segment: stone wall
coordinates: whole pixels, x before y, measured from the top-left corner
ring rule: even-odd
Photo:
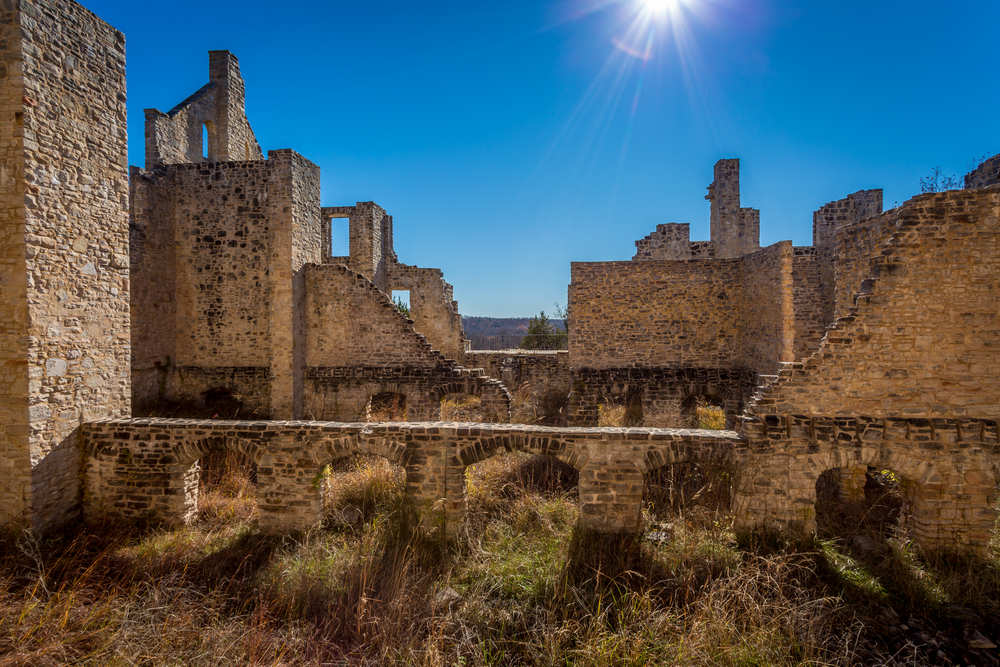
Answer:
[[[877,249],[877,244],[885,238],[872,238],[868,232],[872,231],[871,225],[858,225],[863,221],[876,217],[882,213],[883,199],[882,189],[857,191],[843,199],[828,203],[813,214],[813,245],[816,249],[819,278],[818,286],[824,303],[822,316],[827,324],[832,322],[839,312],[836,292],[837,286],[837,262],[845,267],[843,277],[846,281],[855,279],[853,266],[871,256]],[[855,228],[859,231],[852,246],[842,247],[841,229],[848,227]],[[860,282],[852,287],[841,285],[849,290],[856,290]],[[853,299],[853,293],[848,296]]]
[[[751,208],[740,208],[740,159],[724,159],[717,162],[714,168],[714,181],[708,188],[708,193],[705,198],[711,202],[710,227],[715,256],[719,258],[733,258],[754,252],[759,249],[760,224],[759,211]]]
[[[979,189],[994,186],[1000,184],[1000,154],[998,154],[980,164],[976,169],[964,176],[965,189]]]
[[[154,109],[145,109],[146,170],[167,164],[264,160],[263,154],[245,114],[245,87],[236,57],[227,51],[209,51],[209,82],[166,114]],[[208,146],[203,146],[203,136],[207,131]]]
[[[132,215],[130,260],[134,271],[132,309],[139,325],[132,330],[133,370],[137,380],[132,397],[138,406],[148,406],[160,400],[198,401],[218,378],[252,376],[255,381],[220,386],[242,394],[247,387],[256,387],[262,369],[272,385],[251,401],[264,416],[295,415],[295,396],[301,396],[303,360],[294,357],[303,353],[301,315],[304,304],[301,270],[307,262],[321,262],[323,226],[319,211],[319,168],[292,150],[270,151],[268,160],[165,165],[152,172],[132,168]],[[205,377],[194,380],[201,368]]]
[[[739,356],[734,360],[736,366],[767,375],[777,372],[780,362],[793,361],[796,320],[793,299],[793,249],[791,241],[784,241],[739,258],[740,282],[730,316],[738,320]]]
[[[919,196],[874,220],[871,226],[896,231],[875,259],[858,303],[834,324],[819,354],[782,372],[779,383],[756,403],[758,415],[795,410],[795,414],[850,415],[895,418],[1000,418],[1000,332],[997,327],[1000,298],[994,284],[1000,261],[998,223],[1000,192],[989,190],[969,190]]]
[[[738,260],[705,260],[679,261],[605,262],[572,263],[569,301],[572,323],[569,333],[570,364],[575,368],[657,367],[667,365],[690,365],[694,367],[736,366],[740,357],[739,324],[737,315],[741,297],[741,272]]]
[[[553,351],[533,350],[507,351],[473,351],[465,353],[464,366],[483,369],[488,376],[499,379],[509,388],[513,389],[529,382],[538,387],[565,387],[568,394],[571,375],[568,350]]]
[[[383,208],[373,202],[359,202],[354,206],[346,207],[324,207],[321,213],[327,225],[334,218],[348,217],[349,221],[349,241],[350,253],[347,265],[352,270],[365,276],[384,292],[391,292],[389,281],[389,265],[396,259],[393,250],[392,219]],[[327,254],[330,255],[330,244],[328,240],[325,245]],[[332,257],[327,257],[322,261],[334,263]]]
[[[22,0],[6,3],[0,13],[4,59],[0,74],[0,137],[3,143],[0,176],[5,194],[0,219],[0,320],[2,327],[3,392],[0,415],[2,465],[0,469],[0,523],[21,522],[39,529],[63,522],[79,514],[79,427],[86,420],[129,415],[128,194],[124,36],[71,0]]]
[[[832,295],[829,300],[822,287],[822,269],[818,250],[814,247],[794,247],[793,252],[792,277],[792,290],[795,324],[793,357],[798,360],[815,353],[826,331],[826,327],[833,320],[827,318],[828,308],[832,301]]]
[[[908,511],[905,524],[916,544],[924,548],[954,550],[963,548],[985,556],[997,517],[996,472],[1000,463],[996,421],[973,419],[894,419],[863,417],[815,417],[770,414],[742,425],[748,442],[740,451],[743,475],[736,489],[734,504],[739,528],[768,526],[808,533],[816,529],[816,484],[821,474],[836,469],[845,478],[858,471],[862,477],[869,468],[894,471],[902,480],[901,488]]]
[[[684,366],[679,367],[590,369],[573,369],[567,412],[567,422],[574,426],[596,427],[599,423],[599,405],[609,398],[636,400],[640,404],[643,419],[658,421],[666,418],[671,421],[693,419],[694,400],[700,398],[719,404],[724,410],[729,424],[734,424],[757,385],[757,374],[752,369]],[[671,427],[684,425],[675,423]]]
[[[106,517],[152,522],[183,523],[195,518],[199,476],[198,461],[209,452],[222,450],[243,452],[257,463],[257,495],[261,529],[276,531],[302,530],[318,524],[322,519],[321,491],[313,481],[326,463],[357,453],[378,455],[406,468],[407,494],[426,532],[441,538],[459,535],[465,515],[465,468],[502,452],[519,451],[555,457],[579,470],[580,528],[605,532],[631,532],[640,529],[644,474],[665,465],[689,461],[713,449],[730,450],[740,441],[735,433],[657,429],[562,429],[516,425],[426,423],[354,424],[315,422],[236,422],[134,419],[102,421],[88,424],[84,435],[86,476],[85,513],[90,520]]]
[[[635,242],[637,250],[633,261],[688,259],[692,256],[690,238],[690,226],[686,223],[657,224],[656,230],[642,239]]]
[[[451,359],[462,360],[465,348],[465,337],[457,302],[453,297],[453,287],[444,280],[442,271],[438,269],[427,269],[392,261],[389,265],[389,289],[387,293],[391,296],[391,290],[409,290],[409,312],[416,330],[426,337],[431,346]]]

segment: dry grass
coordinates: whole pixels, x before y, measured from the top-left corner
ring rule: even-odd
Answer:
[[[388,393],[382,393],[372,396],[369,400],[366,410],[366,421],[372,423],[385,422],[407,421],[407,410],[405,398],[402,394]]]
[[[512,393],[511,402],[511,423],[544,425],[549,426],[560,426],[565,425],[565,413],[568,402],[568,387],[526,382],[521,385]]]
[[[448,394],[441,400],[441,421],[468,422],[483,423],[485,419],[482,409],[481,397],[467,394]]]
[[[257,531],[251,513],[202,510],[202,520],[190,527],[152,532],[103,524],[38,540],[26,532],[0,538],[0,667],[64,665],[443,665],[721,665],[992,664],[989,652],[971,650],[961,637],[970,614],[980,616],[975,628],[994,639],[1000,631],[1000,542],[989,559],[942,554],[920,557],[902,540],[890,538],[879,553],[857,553],[836,540],[789,544],[766,534],[737,539],[723,510],[706,517],[696,502],[676,502],[646,537],[602,537],[577,530],[576,476],[548,458],[509,454],[478,464],[467,471],[468,532],[447,549],[416,537],[403,501],[404,476],[399,468],[366,456],[342,461],[319,478],[331,514],[353,507],[362,519],[291,536],[271,537]],[[238,481],[239,465],[210,465],[201,499],[229,494],[244,504],[252,488],[252,468]]]

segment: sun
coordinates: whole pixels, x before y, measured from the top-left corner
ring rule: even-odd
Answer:
[[[677,9],[681,3],[681,0],[641,0],[642,3],[645,9],[650,12],[657,15],[671,13]]]

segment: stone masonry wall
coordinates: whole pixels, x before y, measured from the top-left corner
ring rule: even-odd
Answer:
[[[985,161],[974,170],[964,176],[965,189],[979,189],[994,186],[1000,184],[1000,153]]]
[[[777,384],[758,398],[751,411],[759,415],[791,413],[800,415],[861,416],[876,418],[960,418],[994,419],[1000,416],[1000,338],[1000,293],[995,282],[1000,266],[1000,191],[989,189],[956,191],[919,196],[865,225],[877,229],[895,229],[891,239],[873,260],[864,291],[852,308],[834,324],[818,354],[802,362],[782,367]]]
[[[708,188],[706,199],[711,202],[710,227],[715,256],[719,258],[734,258],[759,250],[759,236],[760,224],[759,211],[751,208],[740,208],[740,159],[725,159],[717,162],[714,168],[714,181]]]
[[[245,366],[268,367],[272,349],[269,303],[274,299],[274,280],[270,277],[273,249],[269,204],[271,165],[266,161],[170,165],[167,169],[174,177],[165,184],[174,203],[175,218],[152,223],[173,227],[177,256],[175,268],[176,286],[177,338],[175,364],[182,366],[222,367]],[[136,263],[142,263],[145,258],[137,256]]]
[[[839,313],[836,292],[836,280],[837,262],[852,264],[867,259],[875,248],[871,247],[872,239],[863,231],[857,239],[861,244],[847,249],[847,255],[842,254],[845,250],[838,239],[838,234],[842,228],[853,226],[882,213],[883,193],[880,189],[859,191],[839,200],[826,204],[813,214],[813,245],[816,249],[816,258],[819,275],[818,286],[824,303],[823,316],[825,323],[831,323]],[[845,279],[856,280],[849,268],[844,274]],[[857,289],[859,283],[853,287],[845,286],[849,291]],[[869,230],[869,226],[861,225],[858,230]],[[877,247],[879,240],[874,238]]]
[[[740,357],[738,310],[741,296],[741,271],[738,260],[688,260],[682,261],[607,262],[572,263],[568,302],[573,321],[569,333],[570,364],[575,368],[653,367],[666,365],[717,366],[736,366]]]
[[[133,406],[137,411],[164,394],[166,388],[161,379],[166,368],[177,362],[177,294],[176,279],[177,267],[174,200],[171,194],[175,186],[174,173],[162,171],[146,172],[136,167],[130,167],[130,217],[129,234],[131,335],[132,357],[132,392]]]
[[[464,365],[470,368],[482,368],[488,376],[499,379],[508,387],[512,389],[529,382],[541,386],[566,387],[568,392],[570,378],[569,352],[564,350],[552,351],[533,350],[515,351],[473,351],[465,354]]]
[[[457,302],[453,298],[453,287],[444,280],[441,269],[428,269],[402,264],[393,260],[389,265],[388,278],[390,290],[386,292],[391,296],[391,290],[409,290],[409,311],[416,330],[424,335],[433,348],[440,351],[449,358],[459,360],[463,358],[465,337]]]
[[[687,259],[691,257],[690,226],[686,223],[657,224],[656,230],[642,239],[635,242],[637,250],[633,260],[634,261]]]
[[[425,338],[414,330],[412,321],[401,315],[388,296],[364,276],[345,267],[334,265],[310,265],[305,268],[305,306],[306,348],[305,365],[311,367],[395,366],[420,367],[434,367],[446,362],[444,355],[434,351]]]
[[[731,316],[739,320],[739,355],[736,365],[766,375],[776,373],[780,362],[793,360],[796,317],[793,305],[793,249],[791,241],[784,241],[739,258],[740,288]]]
[[[605,532],[631,532],[640,529],[644,474],[660,466],[687,461],[712,449],[731,449],[740,441],[735,433],[657,429],[561,429],[515,425],[427,423],[351,424],[319,422],[238,422],[134,419],[109,420],[88,424],[84,439],[87,488],[84,498],[85,515],[92,520],[105,516],[152,522],[185,523],[196,517],[199,460],[210,451],[240,451],[257,463],[257,495],[261,529],[273,531],[304,530],[322,520],[320,489],[312,482],[325,464],[355,453],[376,454],[406,468],[407,494],[426,532],[442,539],[460,534],[465,512],[465,471],[468,466],[504,452],[521,451],[555,457],[579,470],[580,528]]]
[[[245,87],[236,57],[227,51],[209,51],[209,82],[166,114],[154,109],[145,109],[146,170],[167,164],[263,160],[263,154],[245,114]],[[208,146],[203,146],[203,136],[207,128]]]
[[[794,347],[793,354],[795,359],[801,359],[815,353],[832,319],[827,319],[828,304],[832,304],[832,299],[828,300],[822,288],[819,254],[815,247],[795,247],[792,270],[793,305],[795,320]]]
[[[80,455],[76,435],[84,421],[129,415],[128,196],[124,35],[70,0],[23,0],[6,3],[0,12],[4,58],[0,71],[0,137],[3,141],[0,175],[5,194],[1,213],[3,258],[0,268],[0,322],[3,328],[3,393],[0,405],[3,462],[0,466],[0,523],[16,520],[39,529],[69,520],[79,512]]]

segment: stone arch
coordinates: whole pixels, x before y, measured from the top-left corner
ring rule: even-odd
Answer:
[[[312,482],[306,491],[308,496],[307,504],[315,513],[315,524],[323,520],[324,510],[323,485],[318,483],[327,465],[356,455],[380,457],[390,463],[405,468],[408,486],[413,474],[409,465],[411,450],[402,442],[395,438],[363,434],[351,434],[338,437],[325,437],[311,447],[313,468],[309,477]]]
[[[171,510],[167,518],[169,522],[189,523],[196,518],[198,509],[198,494],[201,475],[200,467],[196,465],[204,456],[213,452],[226,451],[236,452],[247,456],[259,469],[266,454],[266,448],[256,441],[245,438],[222,435],[211,435],[206,437],[182,441],[173,446],[171,453],[174,462],[168,467],[167,491]]]
[[[189,466],[207,454],[218,451],[231,451],[244,454],[259,466],[266,450],[259,442],[245,438],[222,435],[216,435],[198,439],[179,442],[174,446],[172,451],[176,464],[182,466]]]
[[[600,418],[600,408],[610,397],[620,397],[625,409],[624,422],[623,427],[639,426],[642,422],[644,416],[648,411],[648,391],[647,382],[616,381],[606,384],[598,388],[596,395],[598,422]]]
[[[721,510],[730,508],[738,490],[732,485],[736,475],[736,463],[732,448],[701,441],[677,440],[652,446],[636,461],[643,483],[643,502],[653,508],[665,506],[667,500],[672,510],[693,504],[704,505],[710,509]]]
[[[365,404],[365,421],[405,421],[409,416],[410,406],[407,392],[401,387],[393,385],[381,385],[380,391],[368,394]],[[372,419],[373,416],[388,417],[388,419]]]
[[[487,419],[496,418],[493,422],[506,423],[510,422],[510,407],[511,399],[509,391],[502,383],[495,381],[484,381],[484,378],[475,377],[467,379],[449,381],[436,384],[429,392],[429,399],[436,413],[432,418],[441,420],[440,405],[444,397],[453,394],[466,394],[479,397],[481,401],[481,411]]]

